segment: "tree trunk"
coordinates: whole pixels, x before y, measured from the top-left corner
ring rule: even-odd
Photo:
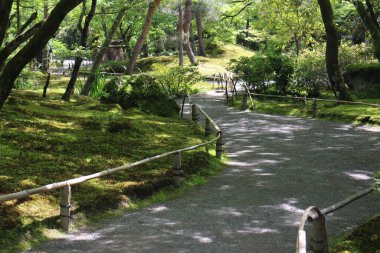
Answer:
[[[197,5],[196,12],[197,31],[198,33],[199,51],[199,55],[206,57],[207,57],[203,36],[203,30],[201,14],[201,6],[200,8],[201,2],[199,1]]]
[[[376,58],[380,61],[380,28],[379,23],[378,23],[373,10],[372,5],[369,0],[366,0],[368,11],[365,6],[361,1],[355,0],[353,2],[353,3],[357,10],[360,16],[363,23],[372,37],[373,43],[374,54]]]
[[[39,22],[28,30],[19,35],[12,41],[5,45],[0,51],[0,74],[6,61],[9,56],[23,43],[33,36],[38,30],[41,26],[43,22]]]
[[[94,16],[96,8],[97,2],[97,0],[92,0],[91,7],[91,8],[87,16],[86,15],[84,26],[82,27],[81,23],[82,25],[83,16],[81,15],[80,19],[78,22],[78,27],[81,32],[80,46],[84,49],[88,48],[87,47],[87,43],[88,35],[90,24]],[[77,80],[80,69],[80,67],[83,61],[83,58],[79,57],[75,57],[75,62],[71,76],[71,77],[65,92],[62,97],[63,100],[69,101],[72,94],[73,94],[75,85]],[[83,8],[85,11],[85,6],[86,2],[84,2],[84,6]]]
[[[0,108],[2,108],[12,89],[14,85],[14,82],[28,62],[34,58],[46,45],[50,39],[55,34],[66,15],[73,9],[80,4],[84,0],[60,0],[50,14],[48,19],[44,22],[40,28],[24,47],[6,64],[0,75]]]
[[[197,47],[195,39],[194,32],[191,20],[193,19],[191,17],[190,20],[190,25],[189,29],[190,35],[190,42],[191,48],[194,54],[194,55],[198,55]]]
[[[179,57],[179,66],[181,66],[181,68],[184,64],[183,49],[183,17],[182,4],[182,0],[178,0],[178,13],[179,17],[178,28],[178,35],[179,39],[178,39]]]
[[[332,89],[336,89],[338,92],[338,99],[348,99],[348,90],[346,85],[344,82],[341,71],[339,65],[338,56],[339,52],[340,36],[336,28],[333,17],[333,12],[330,0],[318,0],[319,5],[321,10],[322,17],[325,27],[327,44],[326,45],[326,66],[329,79]]]
[[[184,31],[184,42],[189,59],[191,63],[192,64],[196,64],[197,62],[193,51],[190,44],[190,32],[191,12],[191,0],[186,0],[185,8],[185,12]]]
[[[20,7],[20,0],[16,0],[16,10],[17,26],[17,34],[18,36],[21,32],[21,22]]]
[[[119,12],[115,20],[114,21],[110,31],[108,32],[108,36],[101,47],[96,56],[93,63],[91,70],[84,86],[81,92],[81,96],[82,95],[88,96],[91,90],[96,77],[96,72],[97,72],[99,68],[104,55],[112,40],[114,35],[117,31],[118,27],[124,16],[127,8],[123,7]]]
[[[248,38],[250,34],[249,35],[250,23],[250,18],[248,17],[246,21],[246,38]]]
[[[9,18],[12,8],[13,0],[1,0],[0,3],[0,14],[1,12],[0,19],[0,47],[1,47],[5,38],[9,22]]]
[[[161,0],[154,0],[150,5],[147,13],[145,22],[139,37],[134,48],[127,70],[127,74],[132,75],[135,67],[138,56],[143,46],[150,28],[150,27],[152,20],[153,15],[160,4]]]
[[[49,68],[50,59],[49,58],[49,47],[50,46],[46,45],[42,52],[42,72],[48,72]],[[49,7],[49,2],[48,0],[44,0],[44,20],[46,20],[48,18],[49,14],[49,10],[48,5]]]

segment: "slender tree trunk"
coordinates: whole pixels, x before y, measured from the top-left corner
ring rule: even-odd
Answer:
[[[0,14],[1,12],[0,19],[0,47],[1,47],[5,38],[9,23],[9,19],[12,8],[13,0],[1,0],[0,3]]]
[[[123,7],[119,12],[115,20],[114,21],[110,31],[108,32],[108,36],[104,42],[102,46],[98,52],[94,60],[91,70],[84,86],[81,92],[81,96],[82,95],[88,96],[92,88],[94,82],[96,78],[96,72],[97,72],[99,68],[104,55],[112,40],[118,28],[118,27],[124,16],[127,8]]]
[[[61,23],[67,14],[68,13],[82,2],[84,0],[60,0],[52,11],[48,18],[42,25],[35,34],[26,44],[5,66],[0,75],[0,108],[2,108],[12,89],[14,85],[14,82],[28,62],[34,58],[46,45],[50,39],[55,33],[58,29]]]
[[[81,16],[79,21],[78,22],[78,27],[81,32],[80,44],[83,49],[87,49],[87,43],[88,35],[90,24],[94,16],[97,4],[97,0],[92,0],[91,7],[91,8],[87,16],[86,16],[84,25],[82,28],[82,24],[83,16]],[[72,94],[73,94],[75,85],[77,80],[80,69],[80,67],[83,61],[83,57],[75,57],[75,62],[71,76],[71,77],[65,92],[62,97],[63,100],[69,101]],[[83,8],[85,11],[86,7],[85,9],[86,2],[84,2],[84,6]]]
[[[250,34],[249,35],[250,23],[250,18],[248,17],[246,21],[246,38],[248,38]]]
[[[20,0],[16,0],[16,11],[17,27],[17,34],[20,34],[21,32],[21,21],[20,6]]]
[[[190,35],[190,42],[191,48],[195,56],[199,55],[198,54],[197,47],[194,34],[193,26],[191,21],[190,20],[190,25],[189,29]]]
[[[357,10],[365,27],[366,27],[371,36],[373,41],[373,45],[374,53],[375,57],[380,61],[380,26],[377,20],[373,10],[371,2],[368,0],[366,0],[367,5],[367,9],[365,6],[361,1],[355,0],[353,2],[353,3]]]
[[[150,5],[147,13],[145,22],[139,37],[135,46],[129,63],[127,69],[127,74],[132,75],[135,67],[138,56],[143,46],[150,28],[150,27],[152,20],[153,15],[160,4],[162,0],[154,0]]]
[[[49,58],[49,47],[50,46],[46,45],[42,52],[42,72],[48,72],[49,68],[50,59]],[[48,0],[44,0],[44,20],[46,20],[48,18],[49,14],[49,2]]]
[[[196,64],[197,62],[193,51],[190,44],[190,32],[191,14],[191,0],[186,0],[185,8],[185,12],[184,31],[184,43],[186,48],[187,54],[191,63],[192,64]]]
[[[199,1],[197,5],[196,12],[197,31],[198,35],[199,49],[199,55],[206,57],[207,57],[203,36],[203,30],[201,14],[201,1]]]
[[[183,49],[183,15],[182,4],[182,0],[178,0],[178,13],[179,17],[178,28],[178,35],[179,39],[178,39],[179,57],[179,66],[181,66],[181,68],[184,64]]]
[[[339,52],[340,36],[336,28],[333,17],[333,12],[330,0],[318,0],[319,5],[321,10],[322,18],[324,23],[326,34],[327,43],[326,46],[326,66],[329,79],[332,89],[336,89],[338,92],[338,99],[349,99],[347,86],[344,82],[341,71],[339,65],[338,56]]]

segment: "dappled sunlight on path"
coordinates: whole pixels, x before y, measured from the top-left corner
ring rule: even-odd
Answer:
[[[261,252],[265,253],[294,252],[298,223],[304,209],[311,205],[326,207],[373,183],[373,174],[380,169],[380,140],[379,129],[346,125],[331,122],[242,112],[226,107],[221,94],[210,94],[193,98],[196,103],[206,110],[222,129],[226,143],[226,154],[229,158],[226,170],[206,185],[192,189],[179,199],[169,201],[104,222],[99,228],[90,228],[85,231],[75,232],[61,239],[49,242],[41,247],[41,252],[211,252]],[[335,235],[343,233],[356,224],[366,220],[380,210],[380,202],[377,196],[370,195],[327,217],[328,234]]]

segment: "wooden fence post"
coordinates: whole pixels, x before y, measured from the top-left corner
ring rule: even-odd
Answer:
[[[307,106],[307,97],[305,95],[303,99],[304,105],[306,108]]]
[[[317,117],[318,105],[318,104],[317,100],[313,99],[312,110],[312,117],[315,118]]]
[[[206,117],[205,124],[205,135],[206,137],[210,135],[212,132],[209,118]]]
[[[191,110],[192,116],[192,120],[194,121],[198,121],[199,117],[197,111],[197,106],[194,104],[192,104],[192,108]]]
[[[311,246],[314,253],[328,253],[328,247],[327,234],[324,215],[319,215],[318,218],[314,219],[313,222],[313,233],[311,241]]]
[[[248,95],[247,93],[244,93],[243,97],[241,110],[243,110],[243,111],[247,109],[247,105]]]
[[[179,152],[177,153],[175,153],[173,157],[173,171],[172,171],[174,178],[175,185],[178,187],[180,187],[181,181],[180,183],[183,172],[181,169],[182,167],[181,160],[181,153]]]
[[[216,143],[216,156],[219,160],[220,159],[222,158],[223,150],[224,152],[223,147],[223,137],[222,132],[219,132],[220,136]]]
[[[61,188],[60,199],[60,222],[61,226],[65,231],[69,231],[70,230],[71,218],[70,212],[71,204],[71,188],[69,184],[67,187]]]

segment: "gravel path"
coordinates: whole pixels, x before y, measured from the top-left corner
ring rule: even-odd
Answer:
[[[367,187],[373,182],[372,174],[380,169],[380,129],[347,125],[324,121],[258,114],[247,112],[240,112],[225,106],[222,97],[214,96],[192,98],[195,102],[203,107],[224,131],[226,146],[226,153],[230,158],[228,168],[206,185],[192,189],[178,199],[158,204],[150,208],[128,213],[122,217],[109,220],[96,227],[69,234],[64,238],[51,241],[30,252],[192,252],[239,253],[250,252],[267,253],[294,252],[298,222],[305,208],[311,205],[325,207],[337,202],[351,194]],[[379,197],[372,194],[327,217],[328,233],[335,236],[346,231],[380,211]]]

